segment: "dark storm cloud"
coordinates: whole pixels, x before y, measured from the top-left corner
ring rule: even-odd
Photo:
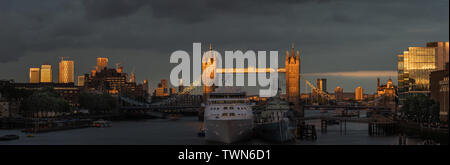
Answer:
[[[111,19],[119,17],[125,17],[133,14],[146,7],[150,10],[154,17],[159,18],[172,18],[187,23],[194,23],[204,21],[213,18],[219,14],[226,14],[230,13],[239,14],[260,14],[264,15],[282,13],[280,9],[285,10],[288,8],[281,8],[289,5],[310,2],[316,2],[320,3],[331,2],[327,0],[247,0],[187,0],[137,0],[84,0],[83,3],[86,10],[86,15],[88,19]]]
[[[86,16],[91,19],[108,19],[126,16],[133,14],[138,10],[148,3],[148,1],[146,0],[83,0],[83,4],[85,7],[86,12]]]
[[[381,0],[377,1],[345,0],[182,0],[87,0],[71,1],[49,0],[1,0],[0,5],[0,64],[11,64],[18,62],[33,64],[37,62],[30,60],[31,56],[57,56],[67,54],[71,56],[89,54],[93,56],[107,56],[113,52],[119,52],[131,60],[138,57],[140,61],[163,61],[153,64],[160,70],[171,71],[166,62],[171,52],[182,49],[191,52],[193,42],[202,42],[205,48],[211,42],[218,50],[280,50],[280,57],[293,41],[304,57],[302,69],[305,73],[338,72],[361,70],[395,70],[395,55],[411,45],[424,45],[426,41],[448,40],[449,0],[424,1],[420,0]],[[168,73],[152,73],[154,80],[158,80]],[[136,70],[138,76],[149,74],[147,69]],[[0,68],[0,76],[5,73],[1,70],[11,70],[11,68]],[[77,63],[77,68],[90,68]],[[152,65],[143,64],[144,68]],[[141,57],[134,52],[140,52]]]

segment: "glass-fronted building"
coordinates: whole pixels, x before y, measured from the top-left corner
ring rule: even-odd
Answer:
[[[448,42],[435,42],[431,43],[427,43],[427,47],[408,47],[408,50],[403,52],[403,54],[398,55],[398,91],[400,104],[407,96],[420,94],[429,95],[430,91],[430,76],[431,72],[436,70],[439,68],[444,68],[444,66],[439,66],[443,63],[448,62],[448,46]],[[446,51],[447,53],[441,53]]]

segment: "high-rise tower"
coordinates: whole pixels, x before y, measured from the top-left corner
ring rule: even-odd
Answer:
[[[52,82],[52,69],[51,65],[47,64],[43,64],[45,65],[41,65],[41,74],[40,72],[41,77],[40,82],[44,83],[48,83]]]
[[[74,61],[70,60],[66,60],[62,59],[61,60],[59,63],[59,73],[58,82],[61,83],[74,83]]]
[[[97,62],[96,71],[99,72],[103,70],[107,67],[108,63],[108,58],[104,57],[97,57]]]
[[[29,75],[29,82],[32,83],[39,83],[40,81],[40,68],[30,68]]]

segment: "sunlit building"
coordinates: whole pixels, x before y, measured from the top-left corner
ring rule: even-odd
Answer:
[[[334,90],[335,96],[335,100],[338,101],[342,101],[344,98],[343,92],[343,88],[342,88],[339,86],[337,86]]]
[[[170,96],[170,95],[172,91],[171,90],[170,92],[168,87],[167,80],[162,78],[161,83],[159,83],[157,88],[155,89],[154,96],[159,97],[163,97]]]
[[[286,80],[286,89],[287,101],[296,104],[299,102],[300,96],[300,57],[299,50],[295,51],[294,46],[293,44],[291,50],[292,51],[286,51],[285,63],[286,73],[285,72]]]
[[[32,83],[39,83],[40,81],[40,68],[30,68],[29,73],[29,82]]]
[[[321,79],[317,79],[317,88],[322,91],[326,91],[325,92],[327,91],[327,82],[326,84],[327,80],[323,78]]]
[[[104,57],[99,57],[98,56],[97,61],[96,71],[99,72],[102,70],[105,70],[103,69],[107,68],[108,64],[108,58]]]
[[[43,65],[41,65],[40,74],[40,82],[43,83],[48,83],[52,82],[52,69],[51,65],[45,64]]]
[[[408,47],[408,50],[403,52],[403,54],[398,55],[398,92],[400,103],[405,100],[408,95],[413,95],[422,94],[429,95],[430,91],[430,75],[432,71],[438,70],[442,70],[445,66],[449,59],[449,53],[448,51],[449,47],[448,42],[431,42],[427,43],[427,47]]]
[[[374,96],[374,102],[373,102],[375,106],[380,106],[388,108],[390,108],[394,113],[397,107],[396,98],[396,86],[393,85],[393,82],[391,78],[390,77],[385,85],[381,85],[380,83],[380,79],[378,77],[377,80],[377,92]]]
[[[364,98],[363,92],[363,88],[359,86],[356,88],[355,89],[355,100],[358,101],[362,101]]]
[[[81,75],[77,77],[77,86],[84,86],[85,82],[85,75]]]
[[[74,83],[74,61],[70,60],[61,60],[59,63],[59,73],[58,82],[61,83]]]
[[[146,101],[148,97],[148,84],[146,80],[142,85],[137,83],[128,81],[128,77],[127,73],[117,72],[117,69],[105,68],[97,72],[96,70],[92,70],[91,75],[84,75],[84,89],[92,92],[107,93],[111,95],[118,95],[130,98],[139,101]]]

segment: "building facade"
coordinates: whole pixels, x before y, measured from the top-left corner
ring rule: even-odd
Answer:
[[[84,76],[84,89],[91,92],[102,93],[107,93],[111,95],[119,95],[131,98],[141,102],[147,101],[148,93],[148,84],[146,80],[143,84],[138,84],[135,82],[131,82],[127,81],[128,79],[128,74],[121,72],[116,72],[119,70],[115,69],[104,68],[104,69],[98,72],[94,70],[93,74]]]
[[[29,73],[29,82],[32,83],[39,83],[40,81],[40,68],[30,68]]]
[[[355,96],[355,100],[358,101],[362,101],[364,98],[363,92],[363,88],[359,86],[356,88],[355,89],[355,94],[354,92]]]
[[[429,95],[430,93],[430,76],[431,72],[444,68],[449,59],[448,48],[448,42],[431,42],[427,43],[427,47],[408,47],[408,50],[403,52],[403,54],[398,55],[398,90],[399,100],[401,104],[405,100],[407,96],[420,94]]]
[[[287,101],[291,103],[298,104],[300,99],[300,55],[298,49],[296,52],[294,49],[294,45],[292,45],[291,52],[287,51],[286,50],[285,64],[286,74],[285,72],[286,80],[286,89]]]
[[[77,86],[84,86],[85,80],[85,78],[86,80],[85,75],[81,75],[77,77]]]
[[[380,106],[388,108],[390,108],[392,112],[395,112],[396,108],[397,110],[396,93],[396,86],[393,85],[393,82],[391,78],[390,77],[385,85],[381,85],[380,83],[380,79],[378,77],[377,79],[377,92],[374,97],[374,105],[376,106]]]
[[[430,89],[431,91],[430,98],[440,103],[440,121],[443,122],[448,122],[449,99],[449,63],[446,63],[445,69],[432,72],[430,78]]]
[[[61,83],[74,83],[74,61],[70,60],[61,60],[59,63],[59,71],[58,82]]]
[[[96,71],[99,72],[104,69],[107,68],[108,64],[108,58],[103,57],[99,57],[98,56],[97,61]]]
[[[335,95],[335,100],[338,101],[343,101],[344,97],[343,90],[344,89],[339,86],[337,86],[334,91]]]
[[[40,73],[41,71],[40,78],[40,82],[43,83],[51,83],[53,81],[52,78],[52,66],[47,64],[43,64],[45,65],[41,65],[41,67],[40,71],[41,69]]]

